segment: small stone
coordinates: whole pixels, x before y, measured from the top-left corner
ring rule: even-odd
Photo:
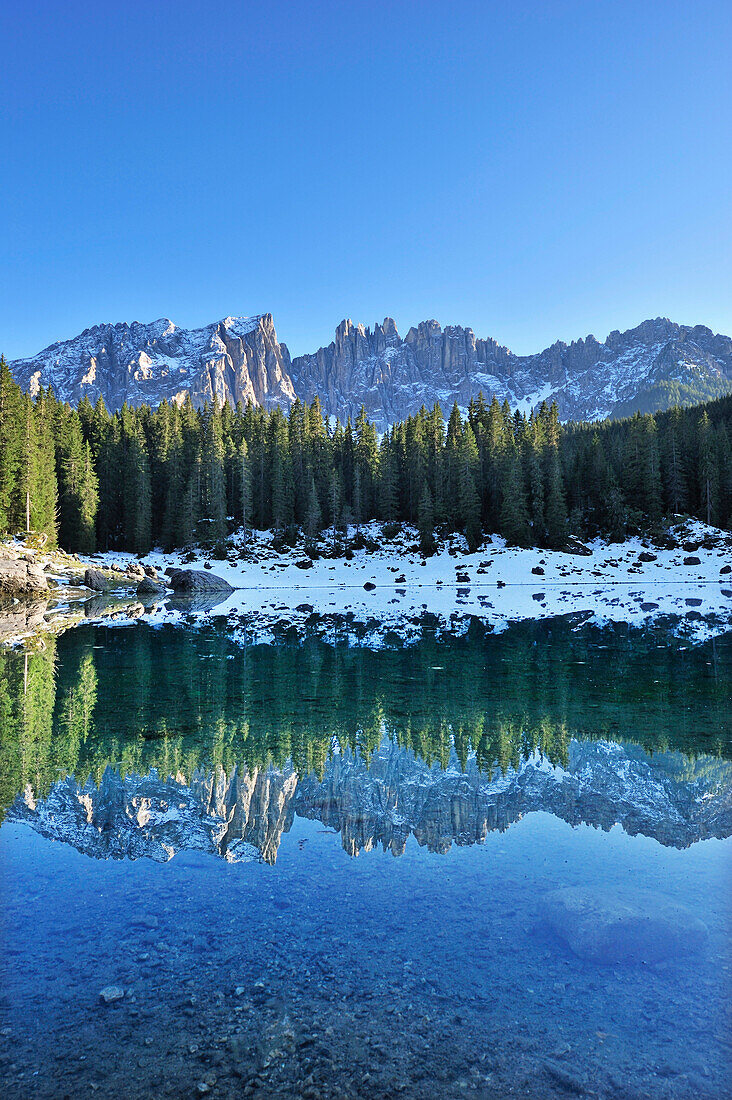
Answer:
[[[701,563],[699,556],[692,555],[684,557],[683,562],[684,565],[700,565]]]
[[[585,1092],[583,1084],[572,1076],[561,1067],[547,1060],[544,1064],[545,1072],[554,1082],[567,1092],[579,1095]]]
[[[367,581],[363,586],[364,590],[369,591],[369,592],[375,590],[376,586],[373,582]]]
[[[125,998],[125,991],[123,987],[115,985],[110,985],[103,988],[100,992],[99,997],[104,1004],[110,1004]]]

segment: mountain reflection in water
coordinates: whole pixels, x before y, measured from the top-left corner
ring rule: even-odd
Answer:
[[[102,1100],[211,1096],[327,1100],[440,1100],[457,1096],[485,1100],[561,1100],[569,1095],[619,1100],[718,1100],[729,1092],[730,886],[732,817],[731,646],[727,638],[689,649],[664,633],[556,622],[518,625],[497,636],[474,624],[465,636],[439,639],[425,628],[418,643],[372,650],[313,635],[300,644],[237,646],[219,629],[78,627],[34,654],[0,653],[0,1060],[0,1094],[27,1100],[59,1100],[85,1093]]]
[[[732,756],[725,684],[729,684],[730,646],[723,640],[690,650],[647,633],[586,628],[581,633],[557,623],[521,625],[497,637],[477,630],[465,638],[438,641],[428,635],[415,646],[378,650],[328,645],[315,637],[302,645],[236,647],[218,630],[79,628],[39,654],[0,656],[0,712],[3,718],[2,803],[10,820],[28,822],[39,832],[96,857],[167,859],[184,848],[208,851],[232,861],[255,858],[274,864],[281,840],[298,815],[339,831],[344,849],[352,856],[380,845],[400,856],[410,836],[433,853],[483,841],[490,830],[503,830],[531,811],[547,811],[571,824],[615,825],[682,849],[703,838],[732,835]]]

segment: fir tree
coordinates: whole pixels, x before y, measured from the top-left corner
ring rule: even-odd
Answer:
[[[422,553],[429,556],[433,554],[435,550],[434,523],[434,511],[432,497],[429,486],[425,483],[420,500],[418,526],[420,537],[420,549]]]

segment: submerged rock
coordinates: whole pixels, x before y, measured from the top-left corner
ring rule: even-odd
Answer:
[[[122,999],[125,997],[125,991],[123,987],[115,985],[110,985],[103,988],[100,992],[99,996],[101,1001],[105,1004],[110,1004]]]
[[[231,592],[234,588],[224,579],[215,574],[206,572],[202,570],[177,570],[170,574],[169,582],[174,591],[178,593],[192,593],[208,591],[222,591]]]
[[[594,890],[583,888],[565,888],[549,893],[543,902],[543,916],[552,931],[579,957],[597,964],[623,964],[652,963],[697,952],[705,945],[708,933],[705,924],[684,907],[650,891],[634,891]]]

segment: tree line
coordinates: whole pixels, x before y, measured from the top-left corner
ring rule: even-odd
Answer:
[[[699,778],[696,758],[732,759],[729,712],[729,654],[713,642],[686,650],[670,644],[663,628],[640,635],[626,627],[587,627],[578,632],[572,623],[523,622],[495,635],[474,626],[468,636],[437,639],[426,630],[418,645],[381,649],[328,643],[312,637],[303,643],[239,647],[214,623],[194,632],[168,626],[122,631],[107,627],[82,626],[46,641],[44,650],[30,654],[0,651],[0,814],[29,783],[39,799],[66,773],[98,782],[110,762],[123,773],[193,774],[196,770],[283,767],[291,760],[298,773],[322,776],[335,741],[368,763],[386,737],[430,765],[448,766],[454,750],[464,771],[472,754],[482,771],[515,768],[537,750],[553,763],[566,767],[571,739],[629,741],[648,751],[684,754],[673,766]],[[678,721],[701,698],[705,705],[695,722]],[[601,670],[593,659],[600,644],[609,657]]]
[[[480,395],[463,416],[455,404],[446,423],[439,405],[406,418],[380,437],[362,409],[354,422],[327,421],[317,398],[310,405],[296,400],[289,410],[210,404],[196,410],[190,402],[108,411],[101,397],[94,406],[85,397],[76,409],[58,401],[50,388],[30,397],[16,385],[4,360],[0,360],[0,534],[33,531],[71,551],[128,550],[144,554],[157,545],[167,550],[197,544],[222,552],[226,535],[235,529],[271,529],[280,541],[293,543],[300,529],[312,546],[326,530],[338,546],[344,529],[378,519],[393,525],[407,521],[419,529],[421,549],[432,552],[437,533],[463,532],[471,549],[476,549],[485,533],[499,533],[512,545],[562,548],[570,535],[587,536],[602,533],[619,540],[632,531],[647,531],[669,514],[689,514],[724,528],[732,525],[732,396],[699,406],[596,423],[561,425],[556,406],[543,404],[528,415]]]

